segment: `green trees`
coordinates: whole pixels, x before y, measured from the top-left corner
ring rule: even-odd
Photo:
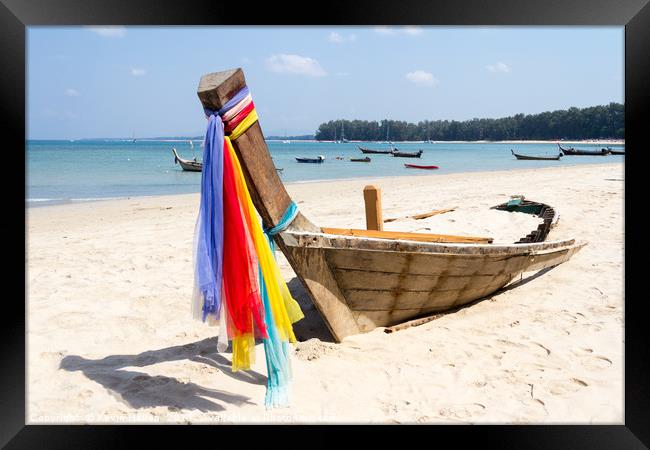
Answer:
[[[345,138],[352,140],[375,141],[385,141],[388,129],[388,140],[395,141],[452,140],[532,140],[587,139],[624,138],[624,105],[616,102],[605,105],[582,108],[571,107],[567,110],[559,110],[528,115],[521,114],[497,119],[480,119],[476,118],[462,122],[453,120],[421,121],[416,124],[392,120],[372,121],[350,120],[334,120],[321,124],[315,134],[316,140],[330,140],[341,137],[341,130],[344,129]]]

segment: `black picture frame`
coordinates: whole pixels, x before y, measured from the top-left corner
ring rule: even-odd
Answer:
[[[625,25],[625,127],[626,149],[625,176],[625,293],[634,292],[633,282],[643,281],[629,274],[645,265],[643,211],[638,205],[634,208],[632,183],[642,175],[634,173],[643,169],[643,131],[650,102],[648,83],[650,79],[650,7],[647,0],[592,1],[588,0],[557,1],[509,0],[502,1],[452,0],[433,2],[423,0],[332,2],[308,9],[303,2],[264,2],[241,11],[228,11],[230,3],[193,0],[162,3],[152,0],[0,0],[0,48],[4,66],[0,73],[0,115],[6,135],[4,142],[12,157],[25,144],[26,74],[26,27],[40,25],[429,25]],[[409,439],[428,439],[412,433],[436,433],[432,446],[450,438],[456,445],[471,439],[484,445],[502,448],[645,448],[650,442],[650,372],[650,343],[645,332],[647,316],[643,314],[644,294],[638,294],[625,303],[625,423],[620,425],[557,425],[454,427],[409,427]],[[15,296],[6,296],[1,344],[3,356],[0,389],[0,444],[9,448],[82,448],[132,446],[140,436],[153,443],[153,437],[167,441],[169,432],[188,432],[184,427],[25,425],[25,324],[25,309]],[[26,173],[15,171],[16,179],[3,189],[7,218],[24,217],[17,211],[24,206],[24,192],[17,188]],[[16,220],[11,231],[6,223],[2,225],[5,237],[12,236],[18,255],[19,235],[27,238],[25,221]],[[312,426],[310,431],[326,445],[335,438],[324,426]],[[205,445],[215,437],[212,427],[191,427]],[[383,441],[395,428],[374,427],[365,429]],[[25,265],[13,264],[19,273],[4,284],[20,286],[19,275],[26,281]],[[248,427],[235,427],[233,431],[247,440]],[[265,435],[286,430],[285,426],[264,429]]]

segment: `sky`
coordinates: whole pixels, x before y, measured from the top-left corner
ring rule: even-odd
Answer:
[[[27,133],[28,139],[68,139],[202,135],[206,122],[196,91],[202,74],[241,67],[252,94],[265,136],[313,134],[323,121],[341,119],[421,121],[503,117],[520,113],[530,114],[553,110],[624,102],[624,27],[479,27],[475,26],[387,27],[314,26],[304,27],[236,27],[232,26],[188,27],[29,27],[27,31]]]

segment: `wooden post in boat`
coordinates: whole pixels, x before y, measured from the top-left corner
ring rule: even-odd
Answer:
[[[348,335],[360,333],[360,329],[342,293],[323,252],[305,252],[301,249],[291,250],[285,243],[281,233],[273,238],[283,253],[310,296],[332,334],[337,341]],[[253,203],[267,228],[276,226],[291,203],[291,199],[277,173],[263,135],[259,121],[257,121],[232,143],[240,161]],[[207,74],[200,78],[197,94],[204,108],[218,110],[239,91],[247,85],[241,68]],[[322,233],[321,228],[316,226],[299,212],[288,229]]]
[[[381,190],[373,185],[364,186],[363,194],[364,193],[365,210],[366,220],[366,229],[368,230],[383,231],[383,225],[381,203]]]

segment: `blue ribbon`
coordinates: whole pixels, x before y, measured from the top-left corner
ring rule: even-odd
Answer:
[[[203,295],[203,321],[209,314],[214,315],[218,320],[221,302],[223,247],[223,127],[220,116],[212,115],[209,119],[204,143],[203,162],[201,181],[201,196],[199,212],[198,242],[195,269],[196,278],[200,291]]]
[[[204,142],[203,161],[201,180],[201,196],[199,212],[199,225],[197,229],[197,252],[195,264],[195,276],[199,289],[203,296],[202,318],[204,322],[208,315],[214,315],[218,321],[220,311],[223,261],[223,160],[224,128],[221,116],[233,107],[249,94],[249,87],[244,87],[217,111],[204,109],[208,119],[208,123]]]

